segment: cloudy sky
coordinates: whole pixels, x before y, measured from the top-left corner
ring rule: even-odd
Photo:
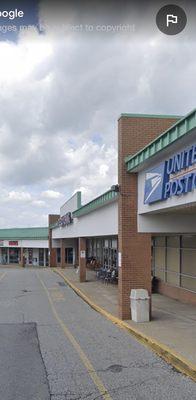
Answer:
[[[184,115],[196,107],[196,48],[194,26],[191,8],[184,5],[189,22],[183,33],[176,36],[167,36],[158,31],[155,22],[156,13],[161,7],[157,4],[142,11],[130,6],[122,12],[111,12],[113,5],[106,9],[72,9],[68,4],[53,7],[45,1],[41,2],[26,16],[25,24],[35,25],[24,31],[17,29],[17,34],[11,35],[2,31],[3,23],[0,19],[0,212],[0,227],[27,226],[36,226],[47,225],[47,213],[58,213],[60,205],[76,190],[82,190],[84,203],[106,190],[117,181],[117,119],[122,112],[138,113],[152,113]],[[97,29],[98,24],[104,30],[107,25],[114,26],[114,31],[106,33]],[[94,26],[89,33],[87,25]],[[122,25],[126,26],[124,31],[120,30]],[[8,23],[14,25],[14,21]]]

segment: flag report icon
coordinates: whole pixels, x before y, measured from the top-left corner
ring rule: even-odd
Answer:
[[[187,17],[185,11],[180,7],[176,5],[173,5],[169,4],[171,5],[166,5],[161,8],[158,12],[156,16],[156,23],[159,30],[163,33],[169,35],[174,35],[178,34],[183,31],[186,26],[187,22]]]

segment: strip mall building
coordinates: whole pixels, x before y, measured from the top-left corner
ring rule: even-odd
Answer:
[[[119,316],[123,319],[130,319],[130,292],[132,288],[145,288],[151,296],[151,287],[152,275],[158,279],[158,292],[176,299],[196,305],[196,111],[194,110],[184,118],[172,116],[121,114],[118,123],[118,185],[114,185],[106,192],[86,204],[82,205],[80,191],[71,197],[61,208],[59,215],[49,215],[49,228],[32,228],[4,229],[0,230],[0,263],[36,266],[66,267],[72,265],[80,265],[79,279],[83,283],[86,279],[86,267],[89,259],[93,257],[103,266],[118,269]]]
[[[48,255],[49,246],[49,242],[48,227],[40,227],[36,228],[32,228],[20,228],[0,229],[0,265],[10,265],[31,266],[37,266],[44,267],[48,266],[49,262]]]
[[[49,226],[50,266],[58,266],[65,267],[71,264],[80,265],[79,279],[82,283],[86,278],[86,264],[89,257],[94,256],[103,265],[118,267],[119,271],[118,287],[119,297],[119,316],[123,319],[130,319],[130,292],[132,288],[145,288],[151,296],[151,287],[152,273],[158,280],[158,292],[182,301],[196,304],[196,110],[183,118],[175,116],[122,114],[118,122],[118,184],[105,193],[85,205],[81,205],[81,192],[77,193],[62,206],[59,215],[49,215]]]

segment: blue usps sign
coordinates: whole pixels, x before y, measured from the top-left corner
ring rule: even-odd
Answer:
[[[146,172],[145,180],[144,197],[144,204],[150,204],[159,201],[167,200],[173,196],[181,196],[185,194],[196,190],[196,144],[195,144],[175,154],[168,159],[156,166],[152,168]]]
[[[165,162],[162,162],[162,163],[146,172],[145,180],[144,199],[144,204],[148,204],[159,201],[163,200],[164,193],[165,175]]]

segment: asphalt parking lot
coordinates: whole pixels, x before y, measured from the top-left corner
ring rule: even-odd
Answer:
[[[196,386],[194,382],[174,369],[124,331],[116,326],[92,309],[71,290],[58,275],[48,269],[44,270],[40,269],[0,269],[0,338],[1,342],[0,355],[0,398],[4,400],[63,400],[94,399],[143,400],[155,399],[188,400],[196,398]]]

